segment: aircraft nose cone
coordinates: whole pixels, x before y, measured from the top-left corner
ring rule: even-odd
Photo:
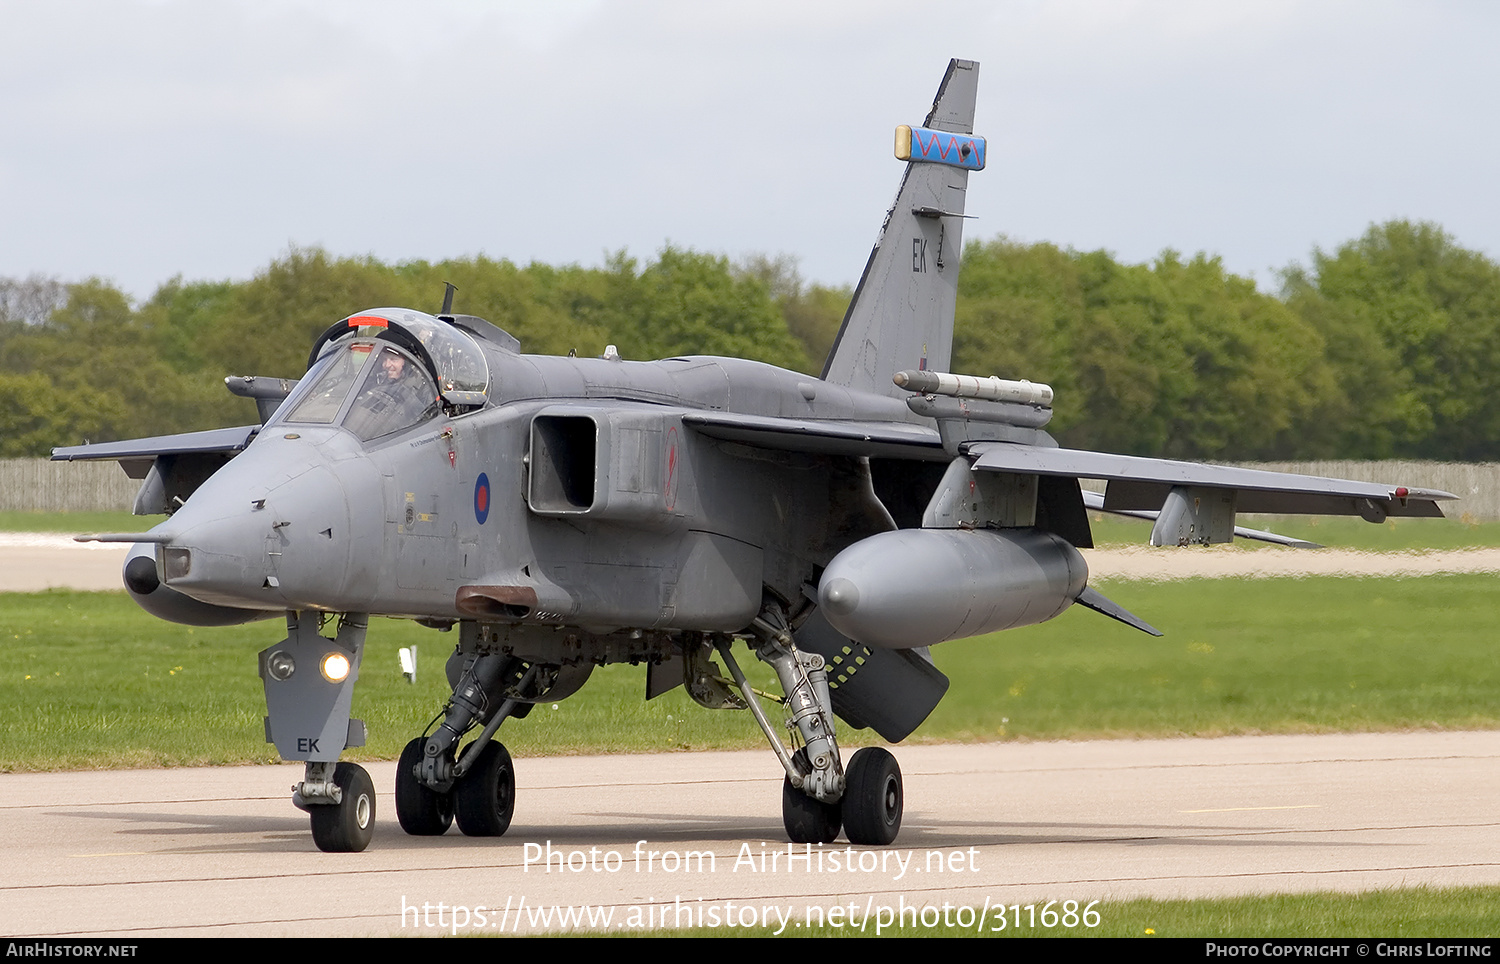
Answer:
[[[266,604],[268,608],[276,608],[279,600],[267,596],[263,589],[269,574],[266,551],[270,526],[263,513],[258,517],[242,512],[224,512],[221,507],[191,501],[168,520],[174,530],[172,541],[163,547],[164,571],[157,574],[173,589],[205,602],[228,606]],[[145,577],[143,567],[136,576]]]
[[[820,605],[828,612],[838,615],[850,615],[857,609],[860,599],[859,588],[848,578],[835,578],[824,582],[820,588]]]
[[[366,602],[372,581],[359,576],[370,563],[351,557],[353,543],[360,541],[364,555],[379,560],[382,518],[377,477],[358,459],[330,457],[309,439],[273,438],[256,442],[207,481],[165,524],[173,536],[163,548],[161,579],[174,590],[215,605],[267,610],[324,608],[346,611]],[[352,520],[351,502],[376,506]],[[358,583],[364,596],[349,599],[349,586]],[[359,539],[351,527],[360,523]]]
[[[130,597],[146,611],[164,620],[192,626],[223,626],[236,625],[265,617],[269,612],[253,608],[241,608],[213,605],[163,586],[156,556],[159,547],[154,543],[138,543],[129,551],[123,572],[124,583]]]
[[[129,559],[124,569],[124,580],[127,587],[133,592],[147,597],[159,587],[160,581],[154,557],[147,555],[136,555]]]

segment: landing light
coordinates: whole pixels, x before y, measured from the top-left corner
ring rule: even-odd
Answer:
[[[326,654],[321,663],[321,671],[325,678],[331,682],[336,683],[342,682],[349,674],[351,665],[347,656],[338,652]]]

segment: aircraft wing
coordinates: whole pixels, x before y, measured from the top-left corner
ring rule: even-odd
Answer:
[[[719,412],[694,412],[682,415],[682,422],[705,436],[772,449],[829,454],[920,458],[947,460],[939,434],[935,429],[908,423],[786,418]]]
[[[117,460],[129,471],[132,463],[149,464],[160,456],[220,453],[228,455],[242,451],[260,429],[261,425],[250,425],[164,436],[54,448],[50,459],[56,461],[94,460]]]
[[[1443,517],[1437,502],[1457,497],[1442,491],[1105,453],[994,442],[970,442],[967,448],[974,470],[1098,479],[1107,481],[1103,510],[1160,511],[1172,489],[1180,487],[1232,490],[1235,494],[1235,511],[1283,514],[1359,515],[1367,518],[1392,516]]]
[[[129,478],[144,480],[132,510],[137,515],[168,513],[181,504],[207,479],[250,444],[262,427],[258,424],[165,436],[56,448],[51,457],[53,461],[116,460]]]
[[[1322,544],[1266,531],[1236,525],[1232,528],[1234,536],[1294,548],[1325,548]],[[1161,512],[1153,510],[1106,510],[1104,494],[1085,490],[1081,493],[1085,508],[1098,511],[1106,511],[1124,517],[1129,517],[1154,522],[1159,518]]]

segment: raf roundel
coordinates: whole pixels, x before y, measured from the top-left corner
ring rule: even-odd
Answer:
[[[486,521],[488,516],[490,504],[490,486],[487,474],[481,473],[476,481],[474,496],[474,509],[477,522],[482,526]]]

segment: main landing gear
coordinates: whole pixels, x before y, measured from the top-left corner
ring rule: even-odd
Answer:
[[[591,667],[575,670],[529,664],[505,655],[461,651],[450,665],[453,692],[435,732],[408,742],[397,765],[396,804],[399,823],[408,834],[431,837],[445,833],[455,820],[466,836],[497,837],[507,832],[513,816],[516,792],[514,770],[509,752],[493,736],[506,718],[527,716],[534,700],[545,694],[561,697],[581,686]],[[462,735],[477,726],[483,726],[477,737],[457,752]]]
[[[476,759],[460,775],[458,766],[450,758],[443,769],[453,774],[448,791],[433,790],[419,779],[430,738],[419,737],[408,743],[399,760],[396,778],[396,803],[398,820],[406,833],[417,836],[438,836],[446,833],[456,819],[461,831],[468,836],[501,836],[507,831],[513,815],[515,799],[515,780],[511,757],[502,743],[491,740],[475,754],[471,753],[473,744],[466,748],[465,759],[472,755]]]
[[[760,706],[730,650],[728,638],[720,639],[715,646],[786,771],[782,797],[783,821],[788,838],[795,843],[829,843],[836,839],[841,829],[852,844],[883,846],[894,842],[900,830],[904,801],[901,772],[893,755],[883,748],[863,748],[852,754],[847,769],[842,766],[824,660],[820,655],[798,651],[780,607],[773,603],[766,606],[754,622],[757,657],[775,668],[790,716],[789,728],[802,740],[803,748],[789,754]]]
[[[416,775],[423,760],[426,738],[418,737],[408,743],[399,757],[395,790],[397,816],[401,826],[406,833],[417,836],[437,836],[446,833],[454,820],[454,806],[451,793],[436,792],[419,781]]]
[[[444,834],[456,819],[461,831],[468,836],[502,836],[508,829],[514,812],[515,782],[512,760],[504,745],[492,738],[502,721],[516,710],[516,701],[508,699],[493,708],[484,694],[495,690],[499,676],[510,661],[502,657],[490,656],[467,659],[462,678],[446,708],[444,721],[432,736],[416,738],[406,745],[398,763],[396,778],[396,812],[402,828],[410,835],[435,836]],[[482,720],[489,722],[474,741],[469,742],[458,755],[455,751],[462,734]]]
[[[873,845],[887,845],[895,841],[900,829],[904,804],[901,771],[893,755],[882,747],[866,747],[855,752],[846,771],[846,786],[843,815],[846,835],[851,842]]]

